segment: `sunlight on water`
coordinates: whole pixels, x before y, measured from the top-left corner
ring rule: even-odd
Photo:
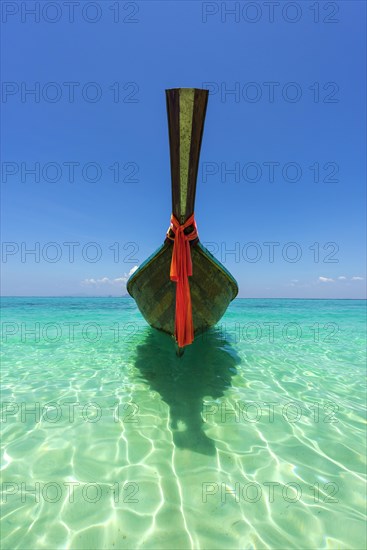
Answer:
[[[357,549],[366,547],[365,523],[365,301],[332,300],[235,300],[217,328],[198,337],[181,358],[176,357],[173,339],[148,327],[130,298],[4,298],[2,325],[2,549],[89,549],[259,549],[310,548]]]

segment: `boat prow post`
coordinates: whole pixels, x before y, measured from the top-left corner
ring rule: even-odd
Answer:
[[[182,347],[178,346],[177,342],[176,341],[176,353],[177,357],[182,357],[184,353],[185,349],[185,347]]]

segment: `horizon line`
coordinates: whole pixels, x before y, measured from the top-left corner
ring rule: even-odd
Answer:
[[[17,295],[0,295],[0,299],[3,298],[87,298],[117,298],[119,299],[124,298],[128,298],[134,300],[130,295],[126,294],[121,296],[105,295],[89,295],[91,296],[83,295]],[[244,299],[246,300],[251,299],[261,300],[265,299],[270,300],[334,300],[362,300],[367,301],[367,297],[355,298],[340,297],[336,298],[308,297],[260,297],[235,297],[232,301]]]

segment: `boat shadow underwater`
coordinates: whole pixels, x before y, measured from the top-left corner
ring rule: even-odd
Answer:
[[[135,366],[140,373],[139,378],[149,385],[151,389],[157,392],[169,407],[170,413],[170,427],[172,431],[175,446],[181,449],[188,449],[206,455],[214,455],[216,451],[215,442],[206,435],[204,430],[203,409],[203,398],[217,399],[223,397],[225,390],[231,386],[231,379],[237,372],[237,367],[242,361],[230,344],[217,329],[213,328],[197,336],[193,344],[187,347],[183,356],[179,357],[173,352],[172,338],[165,333],[149,328],[145,341],[136,347],[136,355]]]

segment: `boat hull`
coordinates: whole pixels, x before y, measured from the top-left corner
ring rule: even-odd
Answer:
[[[164,244],[134,272],[127,283],[127,291],[135,300],[141,313],[150,325],[169,334],[174,336],[176,284],[170,280],[170,268],[173,245],[172,241],[166,240]],[[237,282],[224,267],[198,240],[191,245],[191,253],[193,268],[193,275],[189,277],[192,306],[194,333],[197,334],[216,324],[224,314],[230,302],[234,299],[238,292]]]

